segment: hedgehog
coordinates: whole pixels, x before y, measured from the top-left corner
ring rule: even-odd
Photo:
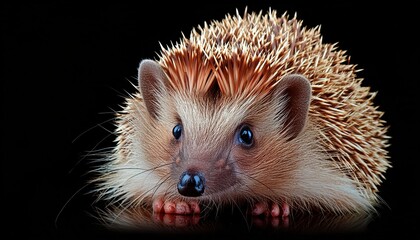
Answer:
[[[124,106],[115,115],[115,148],[106,156],[106,163],[98,169],[98,199],[129,209],[148,208],[154,213],[192,215],[229,206],[244,206],[251,215],[287,218],[291,212],[315,212],[338,214],[375,212],[378,206],[383,203],[379,195],[379,187],[385,179],[386,170],[391,167],[387,149],[389,145],[388,127],[383,115],[373,103],[376,93],[361,84],[363,79],[357,76],[358,70],[343,50],[338,49],[337,44],[323,43],[319,25],[308,29],[295,15],[291,18],[287,12],[281,15],[271,8],[265,13],[248,12],[225,15],[224,19],[204,24],[193,29],[189,36],[182,35],[179,41],[168,46],[163,46],[155,59],[143,59],[139,64],[136,92],[125,98]]]

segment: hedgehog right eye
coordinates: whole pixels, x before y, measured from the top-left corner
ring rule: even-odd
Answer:
[[[241,127],[238,133],[237,138],[238,143],[242,145],[243,146],[248,148],[252,146],[254,142],[253,136],[253,132],[251,130],[249,126],[245,125]]]
[[[182,132],[182,126],[181,124],[177,124],[173,129],[172,131],[173,135],[175,138],[176,139],[178,140],[181,136]]]

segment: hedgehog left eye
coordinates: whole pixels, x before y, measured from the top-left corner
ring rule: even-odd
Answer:
[[[245,125],[246,126],[241,127],[239,131],[237,136],[238,142],[242,145],[246,147],[248,147],[252,146],[253,142],[254,142],[253,137],[253,133],[251,130],[249,126]]]
[[[172,131],[173,135],[175,138],[176,139],[178,140],[181,136],[182,132],[182,126],[181,124],[177,124],[173,129]]]

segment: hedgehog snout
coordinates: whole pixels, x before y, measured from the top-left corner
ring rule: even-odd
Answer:
[[[202,173],[194,171],[186,171],[181,174],[180,179],[177,186],[178,191],[181,195],[189,197],[196,197],[200,196],[204,193],[205,185],[205,179]]]

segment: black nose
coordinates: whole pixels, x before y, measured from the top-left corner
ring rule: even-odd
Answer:
[[[200,196],[204,193],[205,183],[205,179],[203,175],[201,173],[197,172],[191,172],[187,171],[183,173],[182,173],[177,188],[178,186],[178,191],[181,195],[191,197],[195,197]]]

